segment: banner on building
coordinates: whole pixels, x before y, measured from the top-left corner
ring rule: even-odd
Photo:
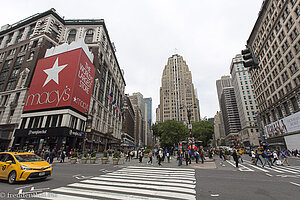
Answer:
[[[88,114],[89,106],[92,93],[95,69],[91,61],[82,48],[80,48],[69,51],[39,60],[35,70],[34,74],[26,99],[23,111],[41,110],[45,109],[63,107],[71,107],[86,115]]]
[[[278,136],[281,136],[298,131],[300,131],[300,112],[298,112],[282,119],[272,123],[265,126],[265,131],[267,138]]]

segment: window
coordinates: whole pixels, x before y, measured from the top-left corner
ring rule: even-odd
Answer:
[[[67,40],[69,44],[70,43],[74,41],[75,41],[76,37],[76,32],[78,32],[74,29],[70,30]]]
[[[294,111],[298,111],[299,109],[299,107],[296,97],[292,97],[291,100],[291,101],[293,108]]]
[[[286,115],[290,115],[290,111],[289,107],[288,102],[284,102],[283,104],[285,111]]]
[[[29,39],[31,35],[32,33],[33,35],[34,29],[36,24],[32,24],[31,26],[30,24],[30,27],[26,37],[26,39]]]
[[[291,75],[295,74],[299,69],[296,63],[294,62],[289,68]]]
[[[85,41],[85,43],[92,43],[93,41],[94,30],[90,29],[86,32]]]
[[[283,114],[280,106],[279,106],[276,108],[280,118],[283,118]]]

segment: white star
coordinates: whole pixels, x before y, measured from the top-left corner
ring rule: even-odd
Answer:
[[[73,99],[76,103],[76,97],[75,97]]]
[[[53,67],[48,69],[42,70],[48,75],[46,81],[44,83],[43,87],[49,82],[52,80],[56,82],[58,84],[59,84],[58,73],[64,69],[68,64],[60,66],[58,66],[58,58],[57,58],[53,66],[51,66]]]

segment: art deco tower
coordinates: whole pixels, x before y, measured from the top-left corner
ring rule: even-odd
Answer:
[[[192,82],[192,76],[187,65],[182,56],[176,54],[169,58],[168,57],[168,61],[163,71],[162,80],[162,85],[160,89],[160,121],[173,120],[184,121],[188,123],[187,109],[191,109],[191,121],[200,121],[199,106],[197,99],[194,92],[194,86]]]

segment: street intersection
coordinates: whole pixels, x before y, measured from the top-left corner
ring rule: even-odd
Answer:
[[[172,158],[169,163],[165,161],[159,167],[155,158],[152,165],[145,160],[140,164],[136,158],[128,162],[121,161],[122,164],[118,165],[107,164],[103,165],[100,160],[95,164],[70,164],[70,162],[62,163],[55,162],[52,177],[43,181],[39,180],[10,185],[5,181],[1,181],[0,198],[7,199],[51,199],[55,200],[66,199],[76,199],[80,200],[95,199],[151,199],[155,200],[172,199],[184,199],[188,200],[197,199],[270,199],[297,199],[300,195],[300,160],[296,158],[289,159],[291,166],[273,166],[273,168],[257,166],[251,164],[248,157],[244,156],[244,162],[240,164],[240,168],[235,168],[232,160],[226,161],[221,165],[218,157],[216,156],[214,161],[206,162],[203,164],[196,164],[177,166],[177,160]]]

